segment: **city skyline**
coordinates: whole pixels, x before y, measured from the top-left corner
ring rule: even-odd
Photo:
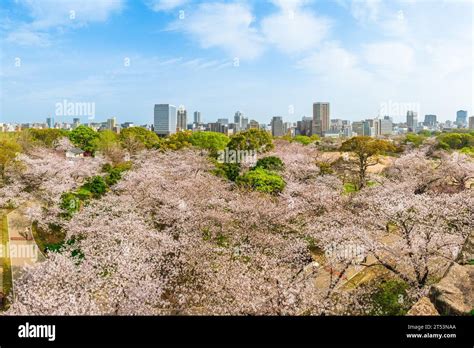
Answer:
[[[419,106],[418,115],[437,114],[439,122],[451,119],[458,109],[473,111],[472,36],[463,35],[471,29],[472,2],[461,1],[448,5],[434,1],[283,1],[234,1],[207,3],[195,1],[102,1],[97,9],[80,0],[69,3],[57,0],[34,2],[8,0],[0,11],[1,29],[1,94],[0,123],[21,120],[31,122],[53,116],[56,104],[66,99],[76,103],[94,103],[96,116],[106,119],[110,117],[147,124],[154,118],[149,106],[160,102],[186,106],[186,110],[200,110],[204,122],[231,117],[237,109],[250,118],[263,123],[277,114],[292,122],[312,115],[311,103],[314,99],[331,102],[332,117],[353,120],[386,115],[379,111],[389,104],[415,104]],[[445,19],[454,17],[448,26],[435,30],[431,24]],[[406,116],[401,112],[399,122]]]

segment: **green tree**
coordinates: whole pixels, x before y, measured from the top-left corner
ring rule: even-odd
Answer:
[[[441,148],[445,148],[456,149],[461,149],[467,147],[474,147],[474,136],[468,133],[443,133],[438,136],[438,140]]]
[[[286,184],[282,177],[275,173],[261,168],[256,168],[255,170],[251,170],[240,176],[236,179],[236,183],[244,187],[258,191],[266,193],[275,194],[282,192],[286,185]]]
[[[229,142],[229,137],[222,133],[212,132],[193,132],[189,139],[189,141],[192,145],[202,149],[208,150],[213,154],[220,150],[224,150]]]
[[[276,156],[268,156],[262,158],[258,160],[254,168],[260,168],[272,171],[279,171],[283,169],[284,168],[284,164],[280,158]]]
[[[5,179],[5,170],[10,163],[15,160],[16,154],[22,151],[22,147],[16,142],[14,138],[7,135],[2,135],[4,136],[0,136],[0,185],[2,185]]]
[[[367,168],[378,163],[377,156],[388,152],[392,152],[396,150],[394,145],[388,141],[384,140],[376,139],[366,136],[356,136],[342,143],[340,150],[342,151],[354,153],[357,159],[356,164],[358,171],[358,190],[366,186],[366,178]]]
[[[94,140],[93,144],[96,150],[100,152],[114,163],[119,163],[123,160],[124,156],[124,152],[120,144],[117,134],[109,130],[99,131],[99,137]]]
[[[244,150],[250,151],[265,152],[270,150],[274,147],[271,135],[267,132],[263,130],[257,129],[249,129],[249,130],[237,133],[236,135],[232,136],[230,141],[228,145],[229,149],[235,150],[246,151]]]
[[[83,189],[90,192],[94,198],[98,198],[105,194],[107,191],[108,186],[107,185],[103,177],[99,176],[94,176],[94,177],[87,179],[86,183],[82,186],[82,190]]]
[[[159,147],[161,141],[157,134],[142,127],[131,127],[122,130],[119,138],[121,142],[123,147],[133,154],[145,148],[150,149]]]
[[[89,153],[94,154],[96,147],[96,140],[99,136],[98,132],[97,132],[89,127],[84,125],[80,125],[69,133],[69,138],[74,145],[80,148],[84,151]]]
[[[34,140],[43,144],[44,146],[48,147],[52,147],[57,140],[65,136],[67,136],[68,132],[68,131],[60,129],[30,129],[29,132],[31,136]]]
[[[407,133],[403,142],[406,144],[408,143],[412,143],[415,147],[419,147],[423,142],[426,138],[426,137],[420,134],[419,135],[412,133]]]
[[[175,133],[168,136],[168,137],[164,138],[160,146],[160,148],[164,149],[165,150],[179,150],[183,148],[190,147],[191,145],[190,138],[191,140],[192,132],[190,131],[181,131],[176,133]]]

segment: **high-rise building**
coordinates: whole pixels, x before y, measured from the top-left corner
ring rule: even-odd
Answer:
[[[52,117],[48,117],[46,120],[46,122],[48,126],[48,128],[54,128],[54,119]]]
[[[360,136],[364,135],[364,122],[360,121],[354,121],[356,122],[352,122],[352,132],[356,134],[354,135]]]
[[[418,127],[418,122],[417,113],[413,111],[407,111],[406,120],[408,131],[409,132],[416,132]]]
[[[201,117],[201,113],[199,111],[195,111],[194,114],[194,122],[195,124],[199,124],[202,123]]]
[[[177,111],[177,129],[178,131],[182,131],[187,129],[187,112],[184,106],[180,106]]]
[[[112,130],[112,132],[115,128],[116,130],[116,118],[114,117],[107,119],[107,128],[108,130]]]
[[[456,114],[456,123],[458,127],[465,127],[467,124],[467,111],[465,110],[458,110]]]
[[[239,111],[237,111],[234,116],[234,122],[236,125],[237,130],[242,130],[242,124],[243,114]]]
[[[216,121],[221,124],[227,125],[229,124],[229,120],[226,118],[220,118]]]
[[[391,118],[388,116],[384,116],[384,118],[382,119],[378,119],[374,120],[375,136],[380,136],[391,135],[393,131],[393,124]]]
[[[469,119],[469,129],[474,129],[474,116],[470,116]]]
[[[154,109],[154,130],[157,135],[165,136],[176,133],[177,123],[177,110],[176,106],[168,104],[155,104]]]
[[[222,125],[220,123],[216,122],[212,123],[209,123],[208,126],[208,130],[212,132],[221,132],[222,128],[221,127]]]
[[[378,123],[376,122],[372,119],[368,119],[364,121],[363,122],[363,135],[366,136],[371,136],[371,137],[376,135],[376,126],[374,126]]]
[[[299,135],[311,136],[312,134],[312,125],[313,121],[312,117],[307,117],[303,116],[301,121],[297,121],[297,131]]]
[[[259,129],[259,124],[258,122],[254,120],[250,120],[249,125],[249,129]]]
[[[283,136],[285,133],[284,128],[284,124],[281,116],[276,116],[272,118],[271,124],[272,136]]]
[[[319,103],[313,103],[313,133],[321,136],[329,130],[330,124],[330,103],[323,103],[317,102]]]
[[[429,127],[436,127],[437,123],[437,117],[436,115],[428,114],[426,116],[425,114],[423,125]]]
[[[242,124],[241,126],[242,130],[246,130],[248,127],[249,119],[246,117],[242,117]]]

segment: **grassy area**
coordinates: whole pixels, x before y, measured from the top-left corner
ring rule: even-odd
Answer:
[[[353,193],[358,191],[356,184],[349,182],[348,182],[344,184],[343,189],[343,191],[346,195],[347,194]]]
[[[12,289],[12,278],[11,261],[8,254],[5,254],[1,259],[1,266],[3,270],[3,287],[0,291],[2,291],[5,296],[9,295]],[[8,228],[7,213],[9,211],[0,212],[0,244],[6,253],[9,240]],[[4,309],[8,308],[8,303],[4,303]]]

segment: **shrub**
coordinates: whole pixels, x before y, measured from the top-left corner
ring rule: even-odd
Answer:
[[[237,178],[236,181],[241,186],[265,193],[276,194],[282,192],[286,184],[284,180],[277,174],[262,168],[257,168],[254,170],[252,170]]]
[[[426,138],[422,135],[419,135],[411,133],[408,133],[405,137],[404,144],[411,143],[416,147],[419,147],[423,142],[425,139]]]
[[[258,160],[254,168],[254,169],[259,168],[260,168],[272,171],[278,171],[283,169],[284,168],[284,164],[281,159],[275,156],[267,156],[269,157],[265,157]]]
[[[216,169],[213,171],[216,175],[227,178],[228,180],[235,181],[239,175],[240,173],[240,164],[238,163],[220,163],[216,161]]]
[[[82,186],[82,189],[90,192],[94,198],[98,198],[105,194],[107,190],[107,185],[104,179],[100,176],[94,176],[94,177],[87,179],[86,183]],[[78,194],[80,191],[79,189]]]
[[[79,198],[73,193],[67,192],[61,195],[60,207],[62,210],[61,216],[68,219],[72,217],[74,213],[78,211],[80,207],[80,202]]]
[[[315,141],[316,140],[312,140],[310,137],[302,135],[296,135],[292,140],[292,141],[300,143],[304,145],[308,145]]]

